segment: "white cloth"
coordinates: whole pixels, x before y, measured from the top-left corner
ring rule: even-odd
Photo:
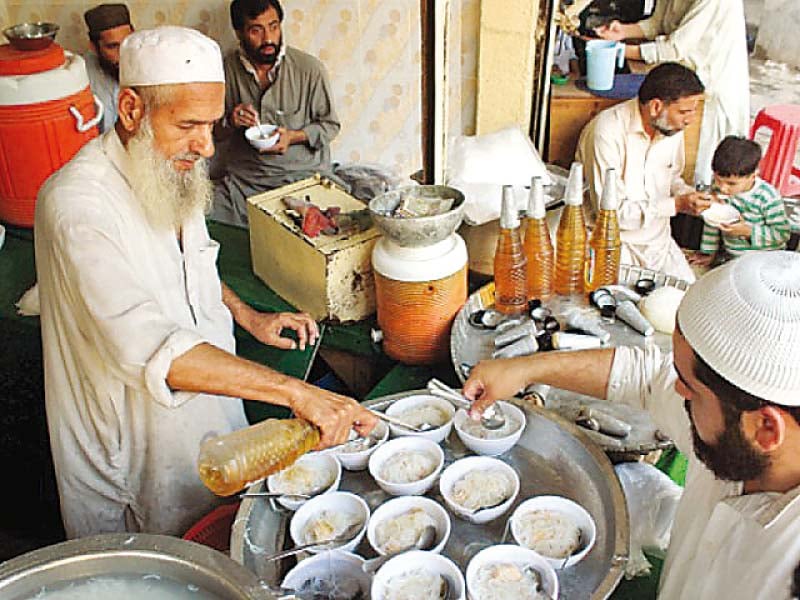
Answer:
[[[35,254],[42,309],[41,322],[44,354],[46,411],[65,528],[69,538],[110,531],[139,531],[179,535],[217,503],[214,496],[204,488],[197,474],[196,461],[201,440],[210,432],[226,433],[247,425],[241,400],[171,390],[165,380],[173,359],[205,341],[230,352],[234,351],[232,318],[221,298],[221,286],[216,266],[219,245],[209,238],[203,215],[199,212],[182,223],[182,249],[173,233],[151,229],[127,181],[127,155],[114,129],[86,145],[75,158],[46,182],[37,199],[35,223]]]
[[[446,184],[460,190],[465,196],[465,220],[471,225],[480,225],[500,217],[502,190],[504,185],[514,186],[518,208],[523,209],[527,207],[528,191],[522,188],[530,185],[532,176],[540,176],[545,187],[551,184],[551,178],[530,139],[519,127],[514,126],[493,133],[477,136],[457,136],[451,143],[448,150]]]
[[[742,0],[662,0],[657,2],[654,14],[647,19],[639,22],[646,38],[652,41],[640,45],[642,57],[647,63],[680,62],[694,70],[706,86],[706,95],[695,172],[695,183],[711,184],[711,159],[719,141],[728,134],[748,135],[750,112],[749,74],[744,12]]]
[[[221,50],[216,42],[196,30],[178,26],[163,26],[154,29],[137,31],[125,38],[120,49],[120,85],[126,87],[190,83],[225,83]]]
[[[786,493],[765,493],[743,494],[742,482],[725,482],[717,479],[693,454],[690,424],[684,408],[684,400],[674,390],[676,375],[670,354],[662,355],[657,347],[651,345],[645,349],[617,347],[607,390],[608,399],[648,410],[659,428],[672,437],[678,447],[689,459],[685,489],[677,510],[669,547],[660,582],[659,600],[725,599],[730,600],[780,600],[790,598],[790,582],[800,557],[800,486]]]
[[[685,161],[684,137],[683,132],[670,136],[657,135],[651,140],[644,127],[637,97],[602,111],[585,126],[580,137],[575,159],[584,164],[584,171],[590,193],[590,221],[596,215],[602,194],[604,174],[608,168],[614,168],[618,176],[619,220],[622,245],[621,262],[657,270],[693,283],[695,277],[682,252],[671,235],[670,218],[676,214],[674,197],[694,190],[681,179]]]
[[[117,118],[117,109],[119,90],[119,82],[101,68],[98,56],[93,53],[86,53],[84,57],[87,72],[92,92],[99,100],[102,104],[104,108],[104,112],[103,117],[99,125],[100,131],[102,133],[113,128]]]

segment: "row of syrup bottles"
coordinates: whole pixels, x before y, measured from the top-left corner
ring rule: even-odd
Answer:
[[[577,162],[572,165],[566,187],[565,204],[556,234],[556,246],[554,251],[547,223],[542,182],[540,177],[533,177],[524,225],[520,226],[512,186],[504,186],[503,192],[500,228],[494,263],[495,287],[495,308],[505,314],[520,314],[526,311],[530,299],[546,300],[554,293],[560,295],[578,295],[617,282],[620,260],[620,237],[617,213],[617,183],[615,169],[607,169],[600,205],[592,235],[587,244],[586,226],[582,207],[583,199],[583,167]]]

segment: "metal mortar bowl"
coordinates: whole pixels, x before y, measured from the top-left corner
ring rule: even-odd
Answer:
[[[160,580],[201,592],[201,598],[213,597],[222,600],[272,600],[276,597],[261,583],[257,576],[223,554],[204,546],[169,536],[142,534],[106,534],[69,541],[33,551],[8,561],[0,565],[0,598],[14,600],[36,596],[43,588],[58,589],[72,582],[78,583],[93,578],[147,579],[157,590]]]
[[[464,214],[464,195],[457,189],[440,185],[421,185],[403,187],[385,193],[372,199],[368,205],[374,222],[381,232],[394,242],[403,247],[414,247],[427,246],[443,240],[453,234],[462,222]],[[402,200],[409,196],[418,199],[453,199],[453,204],[450,210],[436,215],[421,217],[399,217],[391,216]]]
[[[42,22],[34,22],[32,23],[24,23],[15,25],[4,30],[3,33],[13,47],[18,50],[26,51],[43,49],[49,46],[54,40],[59,29],[59,25],[54,23]]]

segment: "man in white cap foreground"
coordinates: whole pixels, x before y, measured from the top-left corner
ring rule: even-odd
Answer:
[[[541,383],[650,410],[658,427],[670,435],[680,450],[691,455],[685,489],[675,519],[658,595],[662,600],[733,599],[789,599],[792,576],[800,558],[800,373],[800,256],[793,252],[753,252],[707,274],[689,289],[678,311],[672,354],[662,356],[657,347],[608,349],[548,354],[479,363],[472,372],[464,390],[478,412],[497,399],[510,397],[531,383]]]
[[[323,446],[343,441],[353,426],[365,434],[374,424],[374,417],[352,400],[320,389],[234,356],[233,319],[262,342],[288,348],[295,343],[280,337],[282,327],[295,330],[301,347],[316,342],[317,326],[307,315],[257,313],[220,282],[216,267],[218,244],[209,238],[204,219],[212,191],[203,164],[213,153],[212,126],[224,113],[223,61],[217,44],[194,30],[167,27],[133,33],[121,48],[119,118],[115,128],[90,143],[42,187],[36,208],[35,245],[41,295],[47,417],[65,528],[69,537],[116,531],[140,531],[180,535],[217,502],[198,480],[196,461],[201,440],[211,432],[224,433],[246,426],[241,397],[286,406],[321,429]]]

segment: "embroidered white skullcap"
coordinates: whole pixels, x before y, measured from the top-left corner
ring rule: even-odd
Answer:
[[[224,72],[221,52],[217,43],[196,30],[182,27],[166,26],[154,29],[137,31],[129,35],[120,46],[120,87],[126,87],[192,83],[219,82],[224,83]]]
[[[757,397],[785,406],[800,406],[800,254],[786,251],[751,251],[729,263],[710,272],[689,288],[678,310],[678,323],[687,342],[710,367],[735,386]]]

